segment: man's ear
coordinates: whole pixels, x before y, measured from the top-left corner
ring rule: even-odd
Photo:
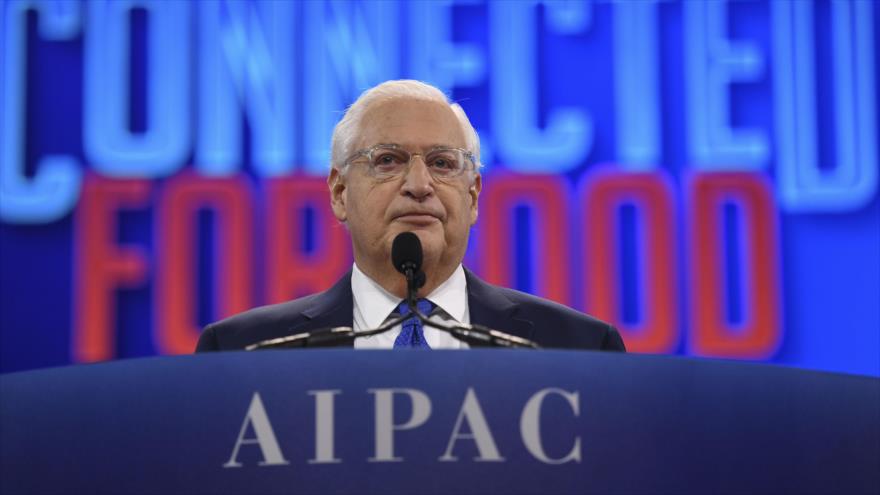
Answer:
[[[328,175],[327,182],[330,193],[331,206],[335,217],[341,222],[347,221],[347,212],[345,202],[345,195],[344,193],[346,188],[344,175],[340,172],[338,168],[333,167]]]
[[[478,198],[482,188],[481,174],[476,173],[472,184],[468,192],[471,198],[471,225],[474,225],[476,223],[478,215]]]

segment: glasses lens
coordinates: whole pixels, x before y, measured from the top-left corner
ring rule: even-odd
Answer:
[[[395,175],[404,171],[408,164],[410,159],[409,153],[400,149],[389,147],[379,147],[373,150],[371,158],[371,166],[374,173],[378,175]]]
[[[441,177],[448,177],[455,176],[461,173],[465,165],[465,159],[462,152],[458,150],[448,149],[439,149],[431,152],[427,155],[425,160],[426,164],[433,175]]]

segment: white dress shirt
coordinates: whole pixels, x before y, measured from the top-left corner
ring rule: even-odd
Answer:
[[[354,264],[352,272],[351,283],[353,298],[353,328],[357,331],[377,328],[385,322],[403,300],[387,291],[366,275]],[[465,275],[460,264],[450,277],[426,297],[442,310],[434,313],[430,320],[448,324],[455,322],[462,324],[470,324]],[[355,349],[388,349],[393,348],[395,340],[401,332],[401,324],[385,332],[377,335],[356,338],[354,344]],[[451,335],[435,328],[424,326],[424,336],[431,349],[460,349],[470,347],[465,343],[460,341]]]

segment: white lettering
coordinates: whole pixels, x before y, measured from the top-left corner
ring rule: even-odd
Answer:
[[[424,392],[414,389],[368,389],[369,392],[375,395],[375,456],[367,460],[371,462],[400,462],[403,458],[394,456],[394,431],[414,429],[425,423],[431,414],[431,401]],[[410,398],[412,405],[411,417],[404,424],[395,424],[393,420],[393,402],[395,394],[406,394]]]
[[[264,460],[258,464],[262,466],[271,465],[285,465],[290,464],[284,458],[258,392],[255,392],[245,417],[229,461],[222,466],[226,468],[239,467],[243,465],[236,460],[241,445],[259,443]],[[244,438],[249,423],[253,425],[255,438]]]
[[[558,394],[567,400],[571,407],[575,417],[579,415],[579,392],[569,393],[563,390],[555,388],[548,388],[541,390],[532,396],[526,404],[523,410],[520,422],[521,436],[526,447],[535,458],[547,464],[561,464],[573,461],[580,462],[581,458],[581,445],[580,436],[576,437],[572,449],[565,457],[558,459],[549,458],[544,450],[539,430],[541,409],[544,398],[550,394]]]
[[[308,394],[315,396],[315,458],[309,459],[308,463],[338,463],[342,460],[334,457],[334,396],[342,392],[339,390],[320,390],[316,391],[309,391]]]
[[[461,438],[471,439],[475,441],[479,454],[475,461],[501,461],[505,460],[499,453],[479,402],[473,389],[469,387],[444,454],[438,461],[453,462],[459,459],[451,454],[457,440]],[[463,420],[467,420],[470,433],[460,433]]]

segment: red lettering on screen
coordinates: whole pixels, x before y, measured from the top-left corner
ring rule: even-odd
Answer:
[[[215,216],[212,241],[216,255],[214,271],[217,282],[213,287],[217,320],[248,309],[252,306],[253,227],[252,194],[248,180],[243,177],[217,178],[198,177],[190,173],[183,173],[166,182],[157,210],[156,247],[157,266],[154,302],[155,308],[155,333],[157,349],[162,354],[191,353],[194,349],[200,332],[196,312],[196,298],[200,297],[197,285],[198,247],[198,215],[201,210],[210,210]]]
[[[583,280],[586,287],[584,295],[586,311],[617,326],[624,338],[628,350],[638,352],[664,353],[674,351],[679,339],[676,248],[677,237],[672,187],[667,176],[661,172],[624,172],[600,168],[587,175],[580,191],[581,210],[583,214],[581,227],[582,243],[586,256],[583,266]],[[639,292],[640,321],[634,324],[626,324],[621,317],[621,264],[618,242],[618,209],[624,204],[632,204],[637,208],[644,239],[636,255],[640,261]]]
[[[782,338],[782,329],[779,309],[780,305],[777,210],[770,187],[762,176],[756,173],[699,173],[692,176],[689,182],[689,254],[691,351],[699,355],[759,359],[770,357],[777,349]],[[734,327],[727,321],[725,307],[722,208],[732,198],[741,206],[741,220],[744,226],[742,278],[745,285],[741,292],[746,320]]]
[[[336,220],[330,207],[328,186],[325,179],[301,176],[268,180],[266,187],[267,205],[266,209],[267,243],[268,255],[266,277],[268,303],[276,303],[326,289],[351,266],[350,241],[347,229]],[[305,210],[310,208],[314,215],[312,238],[315,246],[307,252],[303,247],[303,240],[306,235],[304,217]]]
[[[151,182],[143,179],[114,180],[87,174],[84,180],[81,198],[76,208],[74,220],[73,301],[73,328],[71,346],[72,360],[78,362],[92,362],[116,358],[116,308],[115,292],[121,288],[135,288],[144,285],[148,278],[148,266],[147,257],[141,248],[134,246],[121,247],[118,242],[118,214],[121,209],[140,209],[148,206]]]
[[[538,245],[541,252],[532,254],[533,263],[538,263],[532,293],[567,305],[570,299],[570,274],[566,264],[559,261],[568,258],[571,227],[567,207],[569,199],[569,193],[563,178],[551,175],[530,175],[496,174],[485,186],[480,198],[481,245],[479,251],[481,273],[491,283],[508,287],[513,286],[515,246],[513,219],[515,207],[526,204],[537,219],[531,224],[534,229],[531,236],[542,240]]]

